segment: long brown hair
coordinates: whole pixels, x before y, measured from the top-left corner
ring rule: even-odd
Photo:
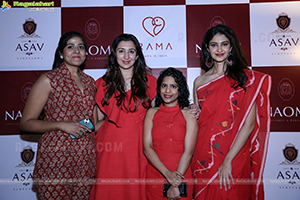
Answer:
[[[143,107],[148,108],[150,100],[146,93],[148,88],[147,83],[148,80],[146,75],[152,71],[146,64],[144,56],[141,49],[140,44],[138,40],[134,35],[130,34],[121,34],[113,41],[112,46],[111,52],[108,58],[108,63],[107,70],[103,78],[105,82],[106,93],[102,101],[102,106],[108,105],[108,101],[114,94],[117,101],[117,105],[123,110],[127,112],[134,112],[139,109],[140,104],[139,99]],[[131,81],[131,95],[129,101],[129,105],[125,105],[125,99],[127,96],[124,85],[125,85],[125,82],[121,72],[120,67],[117,61],[116,51],[118,44],[123,41],[132,41],[135,46],[137,54],[137,58],[134,64],[133,69],[133,75]],[[134,103],[134,108],[131,107],[132,100]]]

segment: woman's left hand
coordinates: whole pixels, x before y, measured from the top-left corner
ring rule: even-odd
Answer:
[[[233,185],[234,184],[234,180],[232,174],[232,168],[231,161],[229,160],[224,160],[224,161],[220,167],[219,166],[218,173],[219,179],[220,189],[222,189],[223,184],[224,186],[225,191],[227,191],[227,186],[228,184],[228,189],[230,189],[231,183],[230,185],[231,180]]]

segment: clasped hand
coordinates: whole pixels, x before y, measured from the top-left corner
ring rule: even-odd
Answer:
[[[174,200],[179,199],[181,198],[180,193],[178,187],[182,182],[182,178],[178,171],[169,171],[166,175],[167,182],[168,181],[171,185],[167,192],[167,196],[169,200]]]
[[[177,187],[182,183],[182,177],[180,177],[180,175],[176,172],[178,171],[170,171],[166,174],[166,178],[167,180],[172,186]]]

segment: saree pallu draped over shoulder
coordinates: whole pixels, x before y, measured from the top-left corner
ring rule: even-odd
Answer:
[[[192,168],[196,183],[195,191],[195,199],[219,199],[246,199],[259,200],[264,199],[263,178],[263,172],[266,159],[270,129],[270,104],[269,97],[271,89],[271,78],[269,75],[247,69],[246,72],[248,79],[245,92],[241,87],[235,89],[231,87],[234,82],[225,75],[220,76],[197,88],[197,94],[201,113],[199,117],[199,132],[198,139],[192,163]],[[247,141],[232,162],[232,175],[234,180],[234,184],[231,183],[231,188],[226,190],[220,188],[218,176],[218,170],[224,159],[234,142],[239,132],[243,126],[255,102],[256,102],[256,112],[255,127]]]

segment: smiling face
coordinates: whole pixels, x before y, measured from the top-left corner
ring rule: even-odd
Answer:
[[[229,40],[224,34],[220,34],[218,33],[212,38],[207,47],[208,51],[213,59],[217,64],[223,64],[228,56],[232,48],[230,45],[230,41]]]
[[[163,80],[161,85],[160,88],[160,94],[163,100],[164,104],[164,106],[168,107],[172,107],[177,105],[178,103],[179,89],[178,85],[175,81],[173,77],[169,76],[166,76]]]
[[[63,61],[66,65],[68,67],[78,67],[82,65],[86,58],[86,53],[83,41],[82,40],[80,37],[73,37],[67,41],[67,44],[63,51],[61,55],[63,56]]]
[[[118,45],[116,49],[116,55],[117,61],[121,69],[125,70],[132,69],[133,66],[137,57],[137,52],[134,43],[131,41],[121,41]]]

